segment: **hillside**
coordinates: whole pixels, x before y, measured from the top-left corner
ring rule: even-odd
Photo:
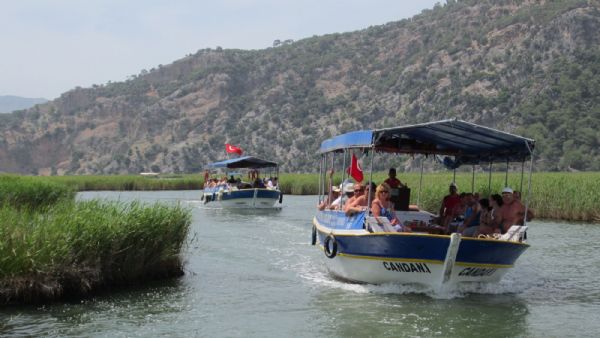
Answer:
[[[15,96],[7,95],[0,95],[0,113],[6,113],[18,110],[26,109],[31,107],[37,104],[48,102],[48,100],[41,98],[27,98]]]
[[[246,153],[273,159],[282,164],[282,170],[308,172],[317,169],[315,152],[323,138],[346,131],[428,121],[455,117],[536,138],[536,168],[540,170],[600,170],[600,4],[596,1],[451,1],[408,19],[349,33],[318,36],[258,51],[205,49],[169,64],[146,70],[128,81],[77,89],[65,93],[58,99],[22,112],[0,115],[0,171],[41,174],[136,173],[149,170],[165,172],[198,172],[205,163],[225,157],[224,143],[228,142],[242,147]]]

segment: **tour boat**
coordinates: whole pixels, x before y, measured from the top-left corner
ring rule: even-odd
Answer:
[[[277,203],[282,203],[282,195],[276,183],[273,187],[253,185],[254,181],[258,178],[258,169],[266,169],[270,172],[278,173],[278,167],[277,163],[250,156],[246,156],[237,158],[225,160],[208,164],[205,168],[207,173],[211,171],[220,170],[223,175],[230,177],[231,171],[234,170],[246,169],[250,171],[252,182],[232,182],[211,187],[205,187],[202,194],[201,199],[206,207],[219,208],[226,208],[269,209],[278,208]]]
[[[323,253],[322,258],[331,274],[340,279],[355,282],[379,284],[384,283],[413,283],[435,288],[447,285],[469,282],[496,282],[515,265],[518,258],[530,246],[526,242],[527,225],[514,225],[502,236],[481,238],[465,237],[457,233],[449,235],[439,233],[439,227],[429,226],[435,215],[412,206],[396,212],[401,220],[407,220],[408,224],[420,224],[410,232],[396,232],[385,217],[374,218],[368,210],[347,216],[343,211],[331,210],[318,211],[313,219],[312,244],[318,246]],[[372,176],[374,157],[381,153],[404,154],[422,154],[428,157],[445,156],[454,164],[454,169],[461,165],[489,165],[491,175],[492,163],[504,163],[517,162],[524,164],[529,159],[529,191],[531,187],[531,171],[534,140],[456,119],[381,129],[355,131],[333,137],[322,142],[319,152],[321,156],[319,202],[325,199],[328,166],[343,159],[343,169],[347,166],[347,156],[355,153],[366,154]],[[369,195],[369,206],[374,197]],[[526,214],[528,204],[524,203]]]

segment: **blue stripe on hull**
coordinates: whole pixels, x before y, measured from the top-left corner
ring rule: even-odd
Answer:
[[[342,254],[361,256],[392,258],[397,258],[444,261],[450,238],[402,235],[390,235],[380,234],[374,235],[364,234],[366,235],[354,236],[334,235],[338,244],[338,252]],[[321,246],[329,233],[319,233],[319,239]]]
[[[336,214],[326,213],[318,213],[317,222],[330,230],[318,229],[318,239],[322,247],[326,236],[333,232],[337,242],[337,249],[339,254],[387,259],[407,259],[444,261],[450,241],[450,236],[402,233],[380,233],[374,234],[364,233],[362,223],[364,216],[354,219],[340,216]],[[472,264],[513,265],[521,254],[527,249],[528,245],[520,243],[484,239],[462,238],[456,259],[456,263]],[[334,233],[338,230],[349,230],[358,230],[342,233]],[[350,222],[344,225],[341,223],[344,219]],[[332,224],[325,222],[333,220]]]
[[[485,264],[492,264],[511,265],[515,263],[518,258],[529,246],[518,243],[494,240],[482,240],[463,238],[460,245],[456,260],[458,262]]]
[[[253,189],[238,190],[229,192],[223,192],[222,197],[221,195],[221,200],[226,200],[242,198],[247,198],[251,199],[255,197],[254,196],[255,190]],[[269,198],[275,200],[279,198],[279,191],[275,190],[259,189],[256,196],[258,198]]]

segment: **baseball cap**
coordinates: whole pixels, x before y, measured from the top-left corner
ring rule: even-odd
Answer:
[[[502,191],[502,193],[511,193],[512,195],[513,191],[510,187],[505,187]]]

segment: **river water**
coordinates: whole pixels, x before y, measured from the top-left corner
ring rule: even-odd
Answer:
[[[154,337],[159,336],[182,337],[421,337],[591,337],[600,334],[600,259],[600,225],[532,222],[528,234],[530,247],[500,283],[491,285],[473,285],[457,289],[434,292],[403,285],[367,285],[351,284],[331,279],[323,265],[323,252],[310,245],[311,221],[316,200],[315,196],[284,196],[283,208],[278,211],[232,211],[203,209],[198,191],[165,191],[161,192],[88,192],[77,195],[81,199],[97,198],[153,202],[182,203],[193,210],[193,223],[185,255],[185,276],[175,280],[156,282],[135,289],[117,290],[75,303],[59,303],[43,306],[0,308],[0,336]]]

